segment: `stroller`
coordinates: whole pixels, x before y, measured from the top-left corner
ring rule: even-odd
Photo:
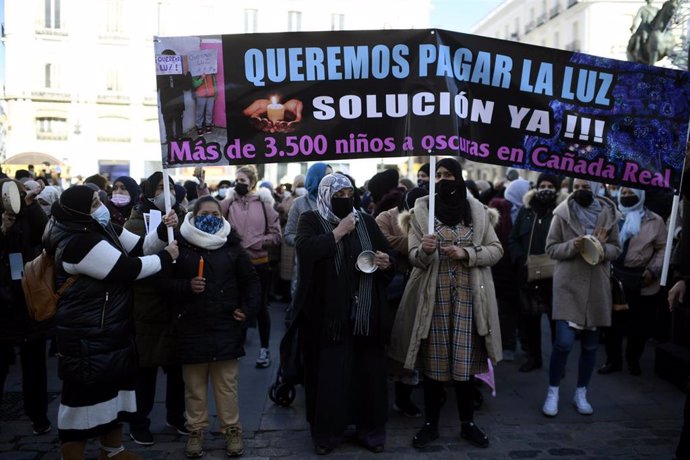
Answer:
[[[280,353],[280,363],[275,382],[271,385],[268,395],[272,402],[282,407],[290,407],[296,396],[296,386],[303,383],[303,373],[304,369],[303,362],[298,324],[298,316],[291,322],[284,336],[281,341],[279,349]]]

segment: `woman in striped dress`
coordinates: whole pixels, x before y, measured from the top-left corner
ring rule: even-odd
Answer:
[[[101,457],[121,460],[140,458],[124,450],[121,441],[120,416],[137,411],[133,385],[137,367],[131,315],[132,282],[159,272],[165,264],[170,264],[178,255],[177,244],[173,243],[164,248],[165,226],[177,224],[175,215],[166,216],[158,230],[142,238],[110,223],[108,210],[98,198],[98,193],[86,186],[75,186],[65,191],[52,209],[53,215],[44,235],[44,244],[48,252],[54,256],[56,283],[58,289],[70,279],[74,282],[65,290],[58,302],[56,317],[57,345],[59,360],[59,375],[63,381],[62,396],[58,414],[58,426],[63,460],[82,459],[86,442],[91,437],[100,437]]]
[[[429,197],[419,198],[409,216],[400,224],[408,230],[409,259],[414,267],[397,313],[392,333],[390,355],[408,368],[420,367],[424,373],[425,424],[413,440],[413,446],[421,448],[438,438],[438,426],[444,382],[453,382],[461,426],[461,437],[480,447],[488,447],[488,437],[474,424],[471,376],[487,372],[489,358],[496,362],[501,359],[501,343],[496,300],[490,266],[499,261],[503,251],[493,227],[497,221],[497,212],[486,207],[473,198],[468,197],[460,164],[454,159],[447,158],[437,162],[436,185],[435,225],[432,233],[427,232]]]

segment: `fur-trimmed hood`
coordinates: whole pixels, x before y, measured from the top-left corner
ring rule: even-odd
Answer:
[[[405,235],[409,234],[410,227],[411,223],[410,224],[413,213],[413,210],[400,213],[398,217],[398,224]],[[482,205],[484,209],[488,212],[490,225],[494,227],[499,224],[500,216],[499,211],[495,209],[482,204],[477,200],[469,196],[468,195],[468,200],[476,201],[477,203]],[[423,198],[427,198],[427,207],[428,205],[428,197],[420,197]]]
[[[523,197],[523,203],[524,207],[530,209],[531,207],[530,203],[532,199],[536,194],[538,190],[536,189],[530,189]],[[560,191],[557,192],[556,202],[555,206],[556,206],[567,199],[570,194]]]
[[[259,187],[256,191],[246,196],[251,200],[253,196],[258,197],[258,199],[272,207],[274,206],[275,200],[272,194],[269,190],[264,187]],[[223,201],[227,202],[226,204],[228,205],[239,197],[234,188],[229,188],[226,193],[226,197]]]

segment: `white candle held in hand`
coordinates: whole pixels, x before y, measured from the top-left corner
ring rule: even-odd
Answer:
[[[277,98],[273,95],[271,98],[271,103],[267,107],[267,115],[268,119],[274,122],[281,121],[284,119],[284,111],[285,113],[284,105],[277,102]]]

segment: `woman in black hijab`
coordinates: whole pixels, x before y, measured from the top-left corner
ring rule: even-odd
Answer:
[[[498,219],[496,210],[491,210],[467,194],[460,164],[456,160],[448,158],[438,162],[435,174],[436,186],[434,229],[428,231],[429,197],[417,198],[407,224],[409,256],[413,268],[394,322],[389,355],[411,370],[419,362],[424,374],[425,424],[413,439],[413,445],[420,449],[439,437],[438,426],[444,382],[453,382],[461,426],[461,437],[480,447],[489,447],[488,437],[474,424],[472,375],[488,372],[488,358],[495,362],[500,361],[502,351],[497,306],[490,267],[501,259],[503,251],[493,227]]]

